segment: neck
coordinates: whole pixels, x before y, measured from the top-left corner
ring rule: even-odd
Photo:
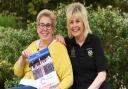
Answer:
[[[44,40],[40,39],[39,45],[39,49],[44,49],[42,48],[48,47],[53,40],[53,38],[52,38],[48,40]]]
[[[86,38],[85,35],[82,35],[78,37],[75,37],[76,43],[80,45],[81,47],[85,41]]]

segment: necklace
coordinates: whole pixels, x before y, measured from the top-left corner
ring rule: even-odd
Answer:
[[[43,41],[40,39],[38,43],[38,49],[36,50],[40,50],[45,48],[49,46],[53,40],[54,39],[52,39],[48,41]]]

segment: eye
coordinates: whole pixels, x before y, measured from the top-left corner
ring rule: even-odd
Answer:
[[[51,23],[45,23],[47,24],[41,23],[38,25],[40,29],[44,29],[46,27],[48,29],[49,29],[53,26],[52,25]]]
[[[81,22],[79,21],[81,20],[76,20],[77,23]]]
[[[47,29],[48,28],[52,26],[49,22],[48,24],[46,24]]]
[[[73,21],[70,21],[69,24],[73,24]]]

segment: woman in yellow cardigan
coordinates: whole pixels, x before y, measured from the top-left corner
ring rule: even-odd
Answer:
[[[16,63],[15,62],[14,69],[14,74],[20,77],[23,77],[20,82],[18,86],[9,89],[37,89],[37,87],[33,87],[29,82],[30,81],[26,81],[26,79],[29,80],[34,80],[33,74],[28,61],[28,57],[33,54],[37,52],[37,51],[45,48],[48,47],[53,63],[54,67],[58,77],[59,81],[59,82],[58,86],[53,89],[66,89],[70,88],[70,87],[73,83],[73,76],[72,69],[69,57],[65,46],[62,44],[58,42],[54,39],[54,35],[55,29],[56,18],[53,12],[45,9],[46,10],[42,10],[37,16],[37,32],[40,38],[40,39],[33,42],[29,45],[27,49],[24,50]],[[50,89],[48,84],[48,86],[44,87],[40,86],[38,86],[39,89]],[[29,85],[25,84],[28,83],[29,83]]]

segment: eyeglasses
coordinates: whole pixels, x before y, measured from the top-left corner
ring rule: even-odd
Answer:
[[[46,26],[46,29],[51,29],[52,25],[53,26],[51,23],[43,24],[45,23],[40,23],[39,25],[38,23],[38,26],[40,29],[44,29]]]

